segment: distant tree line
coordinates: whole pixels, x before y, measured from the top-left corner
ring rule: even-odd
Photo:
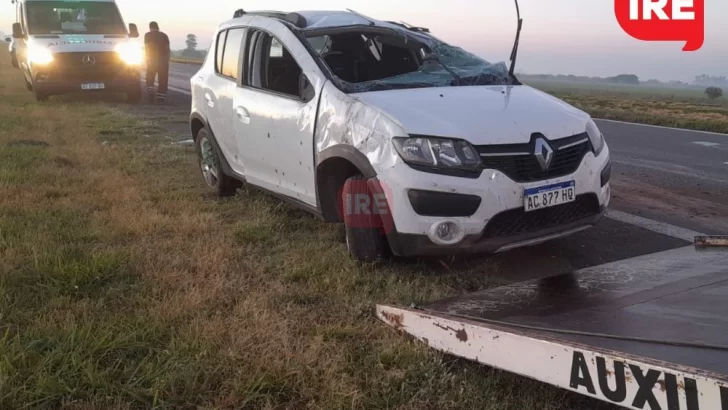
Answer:
[[[697,85],[708,87],[724,87],[728,88],[728,78],[725,76],[710,76],[703,74],[705,75],[696,76],[694,83]]]
[[[535,75],[519,74],[519,77],[552,81],[567,81],[572,82],[595,83],[624,84],[629,85],[640,85],[640,80],[638,76],[633,74],[622,74],[610,77],[593,77],[587,76],[565,75],[557,74],[559,75],[541,74]],[[654,82],[658,80],[650,80]]]

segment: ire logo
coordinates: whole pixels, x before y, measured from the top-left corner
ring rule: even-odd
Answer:
[[[705,17],[704,0],[615,0],[615,14],[620,25],[626,33],[637,39],[647,41],[686,41],[683,51],[695,51],[700,49],[704,42],[704,33]]]

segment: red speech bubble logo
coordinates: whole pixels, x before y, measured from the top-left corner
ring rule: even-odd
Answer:
[[[704,42],[705,11],[704,6],[704,0],[615,0],[615,14],[620,25],[626,33],[637,39],[647,41],[686,41],[683,51],[695,51],[700,49]]]

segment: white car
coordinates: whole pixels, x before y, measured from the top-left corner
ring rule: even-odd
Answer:
[[[610,156],[604,137],[589,115],[553,97],[520,83],[504,63],[493,64],[433,37],[427,29],[373,19],[354,12],[239,12],[216,30],[214,44],[202,68],[191,78],[192,104],[190,123],[204,180],[219,195],[232,195],[243,182],[263,189],[317,215],[328,222],[345,224],[348,249],[356,260],[373,261],[392,253],[402,256],[460,252],[498,252],[542,242],[577,232],[598,224],[610,201]]]

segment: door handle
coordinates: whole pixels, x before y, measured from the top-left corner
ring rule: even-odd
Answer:
[[[210,108],[214,108],[214,104],[215,105],[212,97],[209,93],[205,93],[205,96],[204,96],[208,107]]]
[[[235,110],[236,115],[239,121],[244,124],[249,124],[250,122],[250,116],[248,112],[244,107],[240,106],[237,106]]]

